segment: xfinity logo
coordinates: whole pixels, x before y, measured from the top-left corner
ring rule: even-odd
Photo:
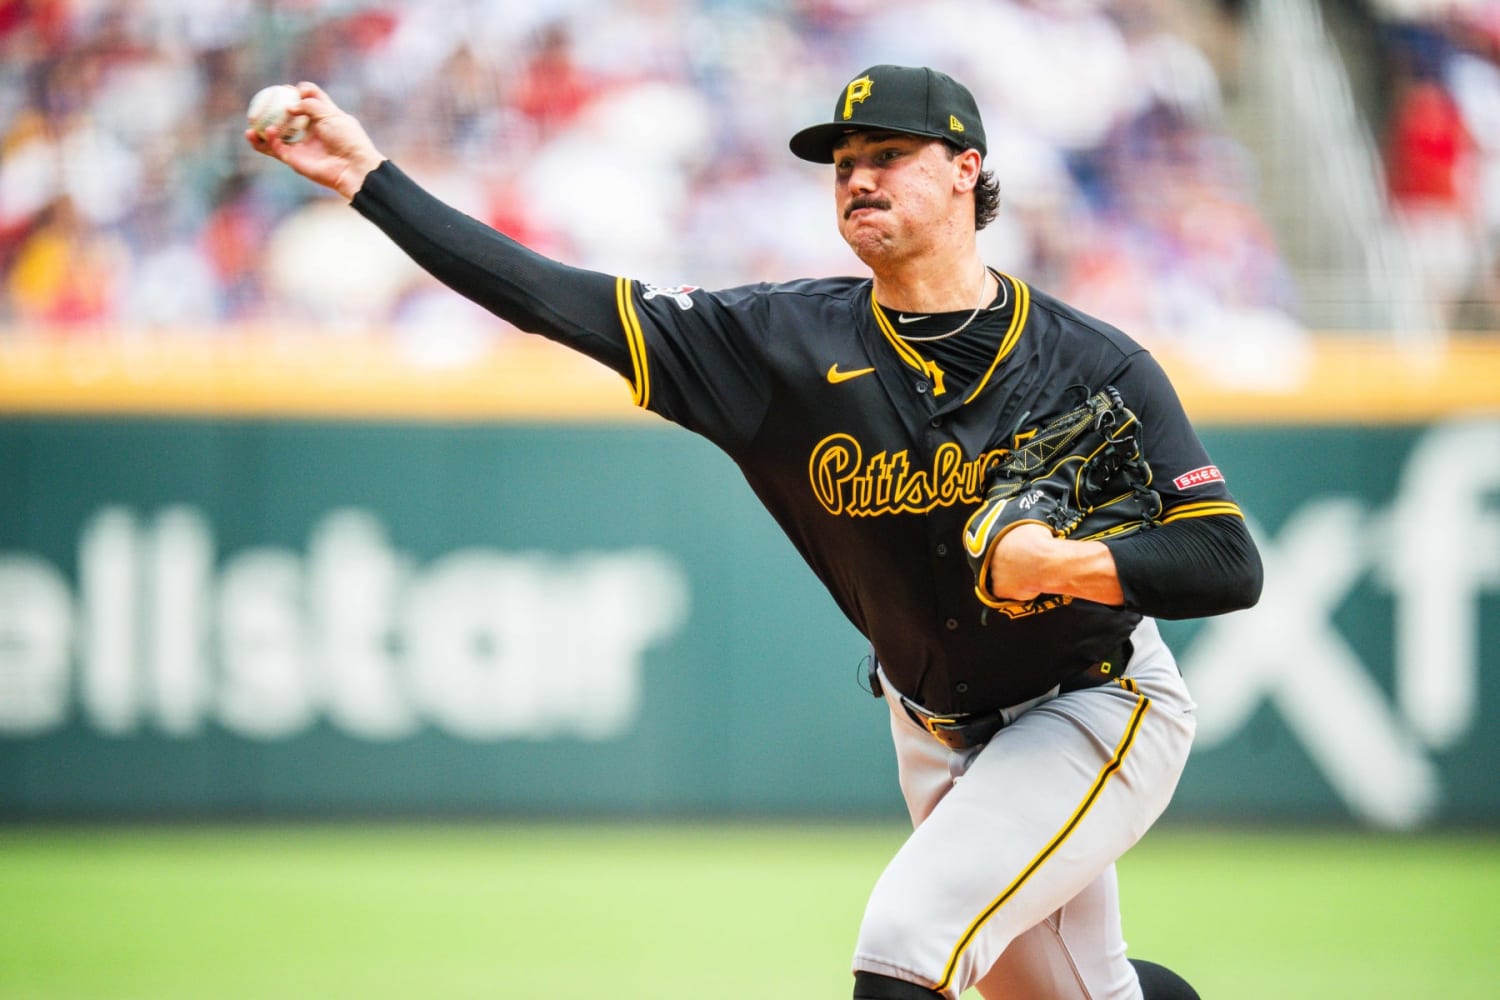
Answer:
[[[1395,497],[1386,509],[1373,509],[1357,498],[1323,494],[1296,508],[1273,539],[1256,532],[1267,570],[1264,595],[1254,609],[1209,620],[1180,661],[1198,706],[1198,747],[1212,747],[1234,738],[1261,704],[1272,704],[1354,814],[1384,828],[1412,828],[1431,816],[1443,800],[1443,787],[1431,755],[1467,738],[1479,721],[1481,675],[1488,669],[1493,682],[1498,661],[1480,646],[1480,601],[1500,588],[1500,422],[1475,422],[1438,426],[1420,440],[1406,463]],[[1394,612],[1394,691],[1385,690],[1336,625],[1337,613],[1356,586],[1368,580],[1391,596]]]

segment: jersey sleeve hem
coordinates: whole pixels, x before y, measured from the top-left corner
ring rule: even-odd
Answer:
[[[626,380],[630,386],[634,405],[643,409],[650,409],[650,373],[644,332],[636,310],[632,293],[632,281],[624,277],[616,277],[616,302],[619,318],[629,352],[632,371]]]
[[[1185,504],[1170,508],[1163,513],[1161,520],[1163,524],[1178,520],[1214,516],[1231,516],[1243,519],[1243,513],[1237,504],[1231,501],[1211,500]]]

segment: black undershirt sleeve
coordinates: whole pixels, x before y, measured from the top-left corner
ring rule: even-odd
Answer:
[[[1258,552],[1243,518],[1227,515],[1183,519],[1105,543],[1113,555],[1127,608],[1158,619],[1185,619],[1220,614],[1248,607],[1258,601],[1263,581],[1263,566]]]
[[[546,336],[594,358],[629,379],[633,364],[616,309],[615,277],[565,265],[545,257],[431,196],[387,159],[368,176],[350,204],[428,272],[450,288],[525,331]]]

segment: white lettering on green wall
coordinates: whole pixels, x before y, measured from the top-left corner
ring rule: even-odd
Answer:
[[[1281,526],[1274,540],[1255,531],[1265,562],[1265,589],[1259,605],[1247,611],[1208,620],[1180,662],[1198,705],[1198,747],[1211,749],[1236,737],[1262,703],[1273,705],[1352,813],[1375,826],[1409,830],[1430,819],[1442,804],[1442,783],[1432,754],[1455,745],[1477,726],[1484,658],[1480,643],[1481,601],[1500,587],[1500,422],[1472,421],[1438,426],[1420,438],[1404,465],[1395,497],[1387,509],[1373,509],[1359,498],[1326,494],[1307,499]],[[1359,584],[1371,578],[1392,597],[1394,694],[1388,694],[1337,624],[1337,613]]]
[[[671,638],[687,622],[690,586],[679,562],[652,548],[561,555],[474,547],[448,553],[422,566],[393,546],[378,518],[358,508],[331,511],[314,526],[305,551],[270,547],[242,549],[219,560],[207,516],[193,507],[172,506],[147,515],[114,505],[96,512],[80,533],[76,594],[60,569],[32,555],[0,553],[0,733],[17,736],[42,734],[65,725],[75,713],[90,728],[113,737],[145,732],[187,738],[213,727],[258,740],[284,740],[324,721],[340,731],[367,740],[394,740],[430,726],[468,740],[576,738],[605,741],[630,731],[642,708],[645,653]]]

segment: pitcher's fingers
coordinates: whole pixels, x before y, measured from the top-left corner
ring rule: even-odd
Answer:
[[[275,154],[268,139],[258,133],[253,129],[247,128],[243,134],[249,144],[258,152],[265,155],[275,157]]]
[[[323,89],[315,83],[304,81],[295,86],[302,99],[287,109],[294,114],[306,114],[314,120],[328,117],[340,110]]]

